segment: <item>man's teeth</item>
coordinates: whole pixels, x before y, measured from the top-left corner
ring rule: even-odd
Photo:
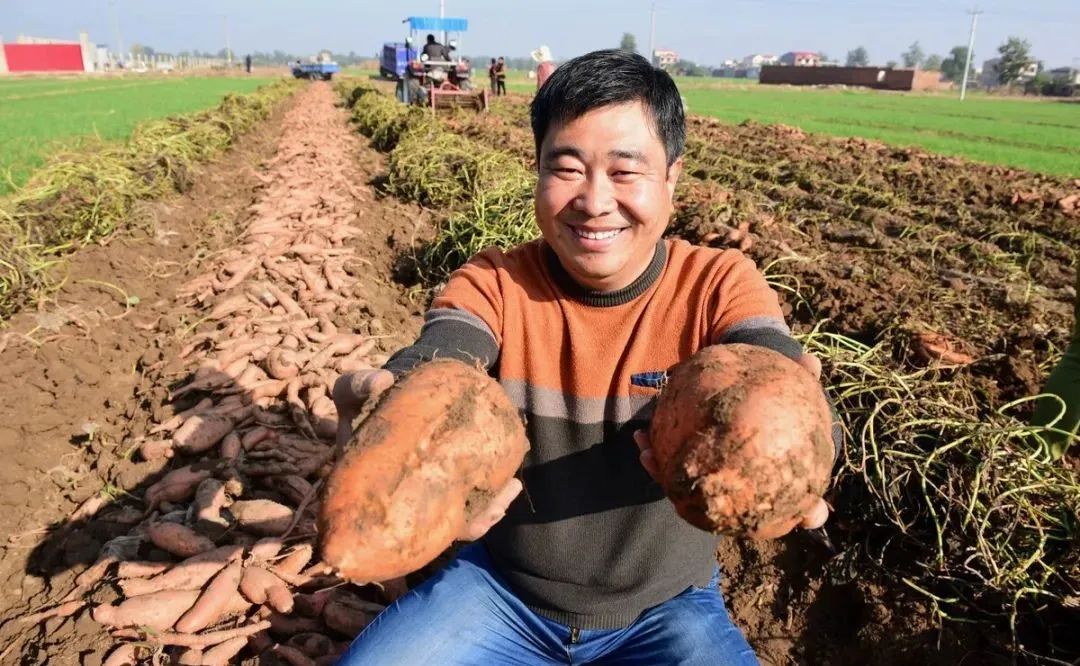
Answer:
[[[575,228],[574,230],[577,235],[583,238],[594,240],[602,240],[614,237],[620,233],[623,229],[616,229],[599,232],[592,232],[583,230],[579,228]]]

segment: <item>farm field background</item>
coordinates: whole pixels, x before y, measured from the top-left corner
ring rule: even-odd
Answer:
[[[76,663],[84,655],[142,655],[169,631],[108,632],[109,614],[159,583],[109,572],[114,558],[147,564],[155,572],[172,556],[141,533],[169,517],[237,555],[255,544],[260,526],[238,518],[246,500],[265,500],[290,513],[288,558],[308,565],[317,545],[317,491],[332,459],[337,416],[330,391],[340,373],[380,366],[420,331],[427,302],[454,268],[484,247],[513,245],[537,236],[532,197],[534,151],[526,93],[496,99],[487,114],[430,112],[401,105],[366,76],[362,82],[282,81],[198,116],[153,123],[130,150],[95,151],[47,166],[60,188],[34,187],[39,197],[8,197],[6,284],[21,291],[0,331],[0,362],[24,394],[0,411],[0,443],[9,457],[0,526],[23,543],[0,556],[0,581],[44,581],[0,601],[0,616],[31,618],[0,625],[0,651],[27,663]],[[893,664],[900,653],[906,663],[1006,663],[1017,643],[1068,664],[1080,653],[1075,640],[1055,641],[1077,622],[1071,603],[1080,575],[1075,517],[1080,510],[1075,454],[1058,463],[1033,452],[1025,399],[1037,393],[1070,338],[1080,238],[1080,182],[764,124],[740,125],[694,114],[688,122],[684,171],[674,195],[671,235],[683,242],[746,253],[777,292],[791,329],[823,365],[823,376],[847,433],[829,499],[835,511],[824,542],[804,534],[764,543],[725,538],[718,553],[732,615],[765,663]],[[333,574],[287,582],[291,606],[265,621],[241,593],[236,614],[212,625],[253,633],[269,628],[281,645],[324,630],[327,640],[307,647],[313,658],[331,657],[405,587],[344,585]],[[194,521],[199,486],[224,491],[228,482],[235,501],[218,521]],[[192,447],[188,434],[209,424],[232,431]],[[22,97],[62,99],[46,86],[24,84]],[[332,590],[323,608],[300,606],[317,590]],[[151,98],[166,86],[145,78],[138,93]],[[259,660],[264,648],[239,636],[240,649]],[[190,477],[166,507],[160,490]],[[688,82],[684,92],[725,93]],[[77,620],[49,616],[72,608]],[[58,593],[75,599],[52,607]]]
[[[227,94],[250,92],[272,79],[260,77],[157,77],[136,79],[130,78],[100,79],[81,78],[55,79],[39,78],[0,80],[0,195],[24,183],[34,169],[42,165],[50,152],[77,145],[88,138],[97,137],[104,140],[125,139],[140,121],[207,108],[215,104]]]
[[[898,93],[857,90],[764,86],[742,79],[679,77],[675,78],[692,114],[715,117],[725,122],[737,124],[748,120],[768,124],[786,124],[807,131],[842,137],[862,137],[900,146],[916,146],[941,154],[1061,176],[1080,176],[1080,104],[1032,99],[1001,99],[975,93],[961,104],[954,93]],[[511,92],[532,93],[536,84],[517,71],[507,84]]]

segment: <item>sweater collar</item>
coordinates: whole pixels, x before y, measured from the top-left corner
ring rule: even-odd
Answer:
[[[588,306],[607,307],[622,305],[631,302],[643,294],[659,279],[667,260],[666,243],[662,239],[657,243],[653,258],[646,270],[629,285],[620,289],[606,292],[587,289],[575,281],[564,268],[551,246],[544,242],[544,254],[548,270],[559,288],[568,296]]]

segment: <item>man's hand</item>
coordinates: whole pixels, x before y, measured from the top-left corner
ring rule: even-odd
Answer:
[[[800,527],[806,529],[815,529],[824,525],[828,518],[830,509],[828,505],[823,498],[816,498],[816,502],[805,512],[800,521],[777,532],[770,531],[767,535],[762,535],[762,538],[775,538],[781,536],[795,527]],[[639,449],[639,459],[642,465],[654,480],[659,481],[659,470],[652,450],[648,432],[644,430],[638,430],[632,435]],[[820,380],[822,366],[820,360],[814,355],[804,353],[797,361],[804,369]]]
[[[393,385],[395,378],[388,370],[363,370],[342,375],[334,384],[332,396],[338,415],[336,443],[339,448],[345,445],[352,435],[352,421],[362,410],[369,400],[373,399]]]
[[[510,479],[493,497],[486,508],[474,516],[457,539],[464,541],[472,541],[480,538],[504,516],[509,506],[521,491],[523,487],[522,482],[516,477]]]

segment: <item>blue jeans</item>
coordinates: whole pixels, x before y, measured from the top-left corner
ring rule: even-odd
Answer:
[[[676,597],[644,611],[630,627],[610,630],[578,630],[540,616],[523,604],[495,571],[483,544],[466,546],[449,565],[386,609],[365,628],[338,663],[345,666],[415,666],[571,664],[666,665],[749,665],[758,663],[750,646],[728,617],[718,586],[718,571],[706,588],[690,587]]]

